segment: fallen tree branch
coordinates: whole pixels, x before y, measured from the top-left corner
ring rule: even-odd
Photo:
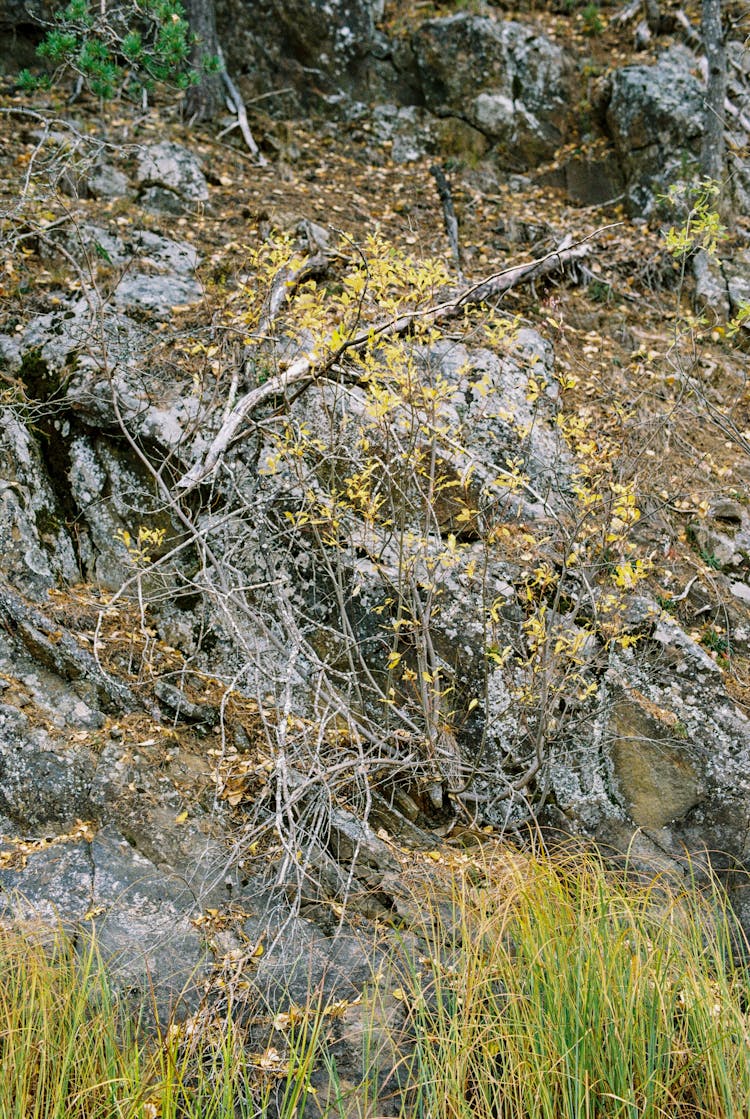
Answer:
[[[632,21],[642,10],[642,0],[631,0],[628,4],[613,15],[610,19],[610,23],[622,25]]]
[[[322,250],[309,257],[297,268],[286,265],[280,268],[274,277],[264,304],[256,335],[262,337],[267,333],[283,307],[300,285],[308,279],[324,275],[329,265],[329,258]]]
[[[466,289],[454,298],[424,309],[406,312],[354,334],[323,357],[317,350],[302,354],[283,371],[247,392],[237,403],[226,418],[204,457],[177,481],[177,487],[184,491],[191,489],[210,475],[222,459],[247,416],[267,401],[284,394],[292,386],[299,390],[308,387],[314,380],[339,372],[339,363],[347,352],[361,352],[376,339],[393,337],[404,333],[417,321],[436,323],[456,317],[468,307],[499,298],[513,288],[564,268],[587,255],[592,237],[623,223],[613,223],[575,242],[567,237],[558,248],[538,259],[500,271]]]
[[[446,232],[453,257],[459,282],[463,283],[464,279],[461,264],[461,259],[458,232],[458,224],[453,203],[451,188],[443,169],[440,165],[436,164],[430,167],[430,173],[435,181],[442,207]]]
[[[266,165],[267,161],[260,151],[250,131],[246,110],[242,97],[227,71],[223,53],[219,46],[218,53],[220,65],[220,76],[226,88],[237,118],[237,123],[246,145],[251,153],[256,159],[259,165]]]

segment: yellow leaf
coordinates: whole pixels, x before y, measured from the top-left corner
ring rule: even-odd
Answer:
[[[188,812],[189,811],[185,810],[179,814],[175,817],[174,824],[183,824],[187,821],[188,817]]]

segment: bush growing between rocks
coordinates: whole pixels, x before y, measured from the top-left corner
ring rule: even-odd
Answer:
[[[222,459],[212,481],[227,516],[218,531],[194,521],[194,543],[207,555],[200,583],[234,631],[251,674],[271,676],[253,644],[260,620],[294,653],[283,666],[278,710],[293,712],[303,689],[313,696],[314,742],[291,741],[286,723],[278,725],[272,751],[278,765],[301,771],[325,798],[343,794],[368,815],[369,789],[403,787],[425,813],[447,811],[451,799],[484,791],[517,825],[544,799],[546,765],[562,726],[584,712],[610,648],[632,646],[639,638],[623,623],[624,602],[648,572],[635,556],[628,535],[640,516],[633,487],[618,472],[616,452],[565,407],[565,394],[576,382],[569,374],[554,375],[538,346],[542,340],[485,306],[463,312],[459,343],[443,339],[432,311],[448,281],[441,263],[415,261],[373,238],[335,276],[289,284],[306,265],[283,240],[271,241],[250,258],[251,283],[233,302],[230,321],[240,320],[249,339],[242,369],[259,392],[304,355],[330,370],[325,377],[284,391],[289,406],[256,425],[249,452]],[[305,829],[289,836],[283,839],[293,864]],[[282,280],[288,286],[270,324],[269,305]],[[237,579],[241,571],[256,589],[246,596]],[[406,335],[382,327],[408,321]],[[502,736],[492,721],[505,718]]]

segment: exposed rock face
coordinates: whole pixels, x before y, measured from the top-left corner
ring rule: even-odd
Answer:
[[[54,0],[2,0],[0,7],[0,26],[14,28],[34,20],[49,18],[57,6]]]
[[[632,213],[649,214],[656,196],[679,177],[693,172],[703,130],[704,94],[697,54],[683,45],[671,45],[654,64],[625,65],[615,69],[594,98],[598,118],[583,137],[570,128],[580,106],[575,71],[587,63],[527,23],[466,12],[418,23],[418,9],[411,27],[394,28],[385,21],[383,0],[266,0],[250,5],[241,0],[216,0],[219,29],[231,71],[263,98],[274,85],[283,84],[277,106],[270,100],[269,111],[288,117],[290,108],[348,121],[377,105],[374,134],[393,143],[390,153],[396,162],[408,162],[436,152],[468,159],[489,158],[505,169],[531,169],[549,161],[567,140],[583,141],[583,153],[567,157],[546,177],[586,204],[597,204],[619,197],[625,188]],[[146,149],[137,169],[141,205],[154,214],[183,214],[208,200],[205,178],[197,160],[179,144],[163,142]],[[750,205],[750,179],[745,161],[738,154],[747,143],[749,108],[746,49],[741,42],[730,42],[729,176],[734,204],[744,213]],[[121,197],[128,191],[121,172],[102,162],[67,184],[71,192],[86,197]],[[48,20],[52,6],[41,0],[27,5],[8,0],[0,5],[0,24],[19,31],[28,58],[18,62],[33,63],[33,48],[28,39],[30,20]],[[615,150],[588,156],[586,147],[603,134]],[[138,289],[133,297],[149,309],[150,295]],[[686,38],[695,47],[695,35]]]
[[[54,13],[60,6],[54,0],[0,0],[0,69],[4,74],[15,75],[23,66],[33,66],[36,62],[35,43],[41,36],[37,30],[43,20],[50,20]]]
[[[209,726],[175,733],[135,712],[116,721],[102,713],[83,680],[66,681],[35,663],[34,645],[9,636],[3,626],[0,643],[0,920],[51,938],[60,927],[73,936],[92,934],[118,985],[137,1004],[144,999],[164,1022],[197,1006],[210,970],[241,969],[248,1004],[255,1015],[260,1005],[272,1013],[303,1002],[319,984],[326,997],[355,1000],[372,977],[376,954],[371,944],[351,933],[332,940],[312,922],[292,915],[286,893],[269,887],[266,860],[249,857],[236,845],[237,823],[225,801],[216,799],[218,774],[210,755]],[[339,809],[334,820],[335,846],[326,860],[356,886],[359,880],[345,873],[357,848],[373,882],[400,869],[385,843],[350,813]],[[161,686],[172,705],[178,689]],[[206,912],[222,917],[214,929]],[[156,737],[141,737],[148,725]]]
[[[288,41],[293,53],[304,65],[325,71],[336,69],[343,71],[355,60],[363,56],[371,48],[377,20],[383,16],[383,0],[290,0],[283,2],[273,1],[268,7],[282,34]]]
[[[0,547],[5,577],[26,588],[27,593],[41,597],[59,581],[76,581],[78,570],[75,554],[64,524],[64,515],[57,501],[41,458],[38,446],[27,428],[9,408],[2,408],[0,414]]]
[[[156,868],[149,860],[138,854],[115,828],[106,828],[99,831],[91,843],[93,930],[105,957],[114,961],[114,975],[121,986],[142,987],[144,972],[156,978],[157,992],[162,1002],[182,1000],[197,1002],[200,997],[200,983],[207,970],[207,947],[193,921],[201,913],[196,899],[183,881]]]
[[[704,312],[708,312],[716,322],[725,323],[730,316],[729,294],[721,262],[711,257],[703,250],[699,250],[695,255],[692,262],[695,285],[695,298],[698,305]]]
[[[410,78],[401,79],[392,59],[392,44],[375,26],[383,15],[383,0],[291,0],[261,0],[250,7],[242,0],[217,0],[218,22],[232,28],[232,34],[223,40],[228,62],[235,73],[247,75],[259,92],[280,84],[293,87],[283,95],[285,108],[295,103],[306,111],[312,108],[337,115],[342,106],[378,97],[387,100],[410,89]],[[408,71],[412,63],[407,59],[400,64]]]
[[[695,57],[686,48],[674,47],[663,53],[655,65],[630,65],[615,70],[605,91],[606,123],[625,172],[630,207],[637,213],[648,213],[653,207],[655,193],[666,189],[682,169],[684,160],[697,157],[703,128],[702,120],[704,96],[701,84],[694,75]]]
[[[750,581],[750,516],[745,506],[734,498],[726,497],[713,502],[707,518],[690,526],[690,533],[699,549],[710,558],[712,566],[746,582]]]
[[[43,728],[32,727],[23,712],[7,704],[0,715],[1,750],[0,773],[3,788],[0,811],[15,821],[19,829],[32,833],[46,826],[72,826],[75,821],[88,816],[88,792],[94,773],[94,761],[89,752],[66,749],[65,745],[54,741]]]
[[[154,456],[168,448],[186,454],[186,434],[200,414],[200,398],[153,368],[149,384],[143,377],[154,321],[164,321],[176,281],[195,285],[196,255],[192,247],[137,229],[126,240],[96,226],[83,226],[67,251],[91,254],[98,245],[110,267],[156,285],[164,301],[147,310],[124,283],[114,285],[118,309],[95,312],[81,299],[35,320],[3,349],[9,369],[40,362],[37,388],[55,390],[66,489],[77,513],[76,552],[63,523],[49,541],[18,489],[28,487],[53,511],[60,499],[31,435],[16,421],[5,426],[8,461],[28,472],[11,479],[0,529],[8,542],[11,579],[41,598],[56,579],[72,580],[80,569],[113,590],[134,571],[121,535],[135,527],[134,516],[175,532],[169,518],[156,512],[158,497],[143,464],[111,436],[124,421]],[[557,817],[625,850],[638,830],[665,859],[713,845],[742,865],[747,822],[743,767],[750,764],[747,724],[729,702],[714,661],[671,620],[633,607],[642,642],[635,654],[619,654],[605,665],[592,637],[583,649],[584,670],[597,685],[595,700],[551,742],[550,792]],[[480,585],[446,561],[446,542],[460,535],[468,564],[482,560],[474,510],[490,502],[494,514],[532,526],[564,513],[570,498],[570,458],[555,423],[557,400],[552,348],[533,329],[520,329],[503,356],[446,339],[404,350],[420,375],[443,386],[437,422],[453,436],[433,452],[441,490],[434,503],[435,532],[425,538],[423,563],[437,565],[441,609],[431,620],[431,643],[444,680],[466,704],[485,672],[487,596],[496,605],[496,643],[511,646],[518,634],[517,565],[496,559]],[[200,763],[183,751],[146,781],[151,745],[134,746],[119,738],[77,745],[42,722],[32,723],[11,693],[3,711],[1,810],[18,830],[65,829],[88,817],[126,837],[149,863],[181,876],[195,899],[227,898],[220,853],[204,811],[176,827],[183,803],[180,770],[195,784]],[[196,525],[217,555],[230,554],[252,586],[284,585],[271,599],[256,599],[252,624],[244,621],[245,684],[291,673],[283,653],[299,639],[287,620],[302,610],[309,645],[296,670],[295,703],[302,714],[310,700],[308,673],[346,662],[351,639],[329,612],[331,593],[323,557],[299,534],[292,550],[269,543],[261,530],[265,519],[300,507],[320,481],[314,470],[268,469],[278,443],[259,438],[251,467],[240,457],[234,469],[242,503],[227,516],[201,513]],[[424,843],[427,831],[451,820],[449,790],[461,788],[466,765],[477,767],[471,788],[485,818],[504,826],[523,803],[502,797],[509,776],[524,769],[523,733],[514,704],[514,671],[496,666],[487,673],[485,725],[470,717],[459,738],[444,735],[423,773],[428,788],[380,789],[371,801],[372,820],[408,842]],[[350,599],[348,622],[363,670],[377,671],[388,599],[401,578],[388,517],[380,528],[351,514],[339,529],[337,576]],[[363,387],[321,384],[292,404],[289,417],[335,451],[338,470],[357,472],[363,435],[374,441]],[[335,895],[344,883],[338,864],[356,858],[363,897],[396,872],[371,825],[338,808],[330,812],[328,839],[311,856],[326,890]],[[715,554],[734,587],[746,586],[746,510],[730,500],[712,511],[698,543]],[[218,719],[163,679],[154,690],[163,714],[212,733]],[[96,691],[84,690],[58,712],[62,729],[101,721]],[[163,601],[181,581],[175,566],[145,578],[144,591]],[[105,329],[114,375],[103,378],[92,344],[93,329]],[[523,461],[527,483],[510,494],[503,488],[509,462]],[[164,629],[192,642],[190,622],[164,608]],[[220,417],[211,412],[189,452],[199,455]],[[404,405],[389,421],[404,432],[419,419]],[[26,635],[51,670],[61,671],[49,645]],[[299,801],[302,814],[318,812],[314,785]],[[407,480],[399,497],[409,517],[412,499]],[[278,343],[288,361],[291,342]],[[555,625],[576,628],[561,615]]]
[[[439,116],[457,115],[486,136],[496,148],[502,161],[514,167],[528,167],[553,154],[564,133],[568,107],[570,68],[563,50],[553,41],[524,24],[507,21],[501,22],[462,13],[451,17],[425,22],[413,36],[413,46],[427,107]]]
[[[192,388],[176,382],[155,364],[146,378],[143,374],[153,340],[148,324],[171,319],[175,308],[200,303],[204,291],[195,274],[199,259],[192,246],[137,229],[125,239],[98,226],[82,224],[71,237],[59,237],[67,253],[80,261],[84,274],[96,261],[109,269],[110,298],[104,300],[94,284],[80,299],[60,299],[60,308],[32,319],[21,336],[5,340],[0,357],[5,368],[20,377],[42,404],[37,421],[44,433],[45,468],[40,459],[40,446],[10,409],[5,410],[0,452],[5,458],[3,502],[5,514],[0,520],[0,540],[4,541],[8,578],[40,597],[59,577],[73,583],[82,575],[93,576],[115,590],[131,567],[120,534],[135,530],[154,505],[153,480],[136,454],[116,449],[110,436],[120,429],[118,416],[134,420],[141,436],[153,444],[177,450],[200,407]],[[74,546],[66,523],[76,522]]]
[[[630,852],[634,862],[679,865],[692,856],[697,869],[709,854],[718,867],[747,865],[750,816],[750,722],[726,695],[717,663],[664,613],[638,652],[614,657],[600,685],[591,733],[586,739],[577,736],[555,758],[551,780],[558,806],[551,816],[583,828],[622,853]]]
[[[168,141],[144,147],[140,156],[137,169],[137,180],[143,192],[143,203],[149,208],[171,212],[181,212],[196,204],[208,201],[209,195],[206,180],[196,156],[181,145]]]
[[[0,602],[0,918],[95,929],[101,948],[118,961],[122,985],[138,994],[154,989],[163,1013],[225,953],[253,975],[249,987],[273,1009],[305,1001],[312,986],[332,998],[354,999],[370,975],[370,961],[352,932],[330,944],[319,912],[345,895],[368,918],[398,910],[402,850],[436,845],[462,811],[501,829],[523,824],[544,799],[549,822],[587,834],[645,863],[679,867],[685,852],[732,869],[750,866],[750,724],[730,699],[715,660],[653,603],[630,601],[635,650],[615,650],[577,617],[577,605],[543,603],[552,636],[581,638],[576,666],[586,697],[559,695],[553,725],[518,702],[530,645],[521,593],[535,595],[531,567],[568,563],[555,532],[575,508],[572,456],[561,434],[552,346],[528,327],[495,351],[447,335],[419,344],[407,337],[398,358],[431,393],[380,398],[390,429],[372,424],[372,389],[360,373],[306,385],[229,447],[220,471],[179,505],[167,487],[202,456],[221,423],[226,402],[160,363],[160,348],[178,308],[201,306],[200,258],[192,246],[154,233],[83,222],[71,233],[51,228],[42,251],[54,257],[55,243],[97,281],[0,339],[0,361],[36,404],[32,422],[5,404],[0,415],[0,540],[4,583],[21,591],[19,614]],[[388,40],[378,27],[380,0],[265,0],[246,12],[232,47],[258,36],[253,49],[283,64],[310,101],[364,120],[374,139],[404,164],[444,150],[527,169],[552,156],[564,137],[574,90],[566,52],[529,25],[463,14],[429,20],[407,38]],[[615,150],[592,165],[576,155],[564,167],[566,187],[587,201],[606,201],[626,187],[631,207],[644,213],[701,139],[702,90],[689,53],[677,48],[651,66],[622,66],[610,78],[601,107]],[[718,572],[705,597],[720,587],[734,603],[722,609],[733,641],[750,645],[750,520],[741,501],[727,497],[692,532]],[[102,669],[106,639],[73,616],[44,627],[23,616],[25,598],[50,611],[49,590],[83,578],[113,592],[126,583],[147,605],[110,637],[120,656]],[[200,161],[183,146],[166,141],[144,149],[134,175],[141,207],[160,213],[196,212],[211,199]],[[698,262],[698,298],[724,319],[750,294],[749,263],[741,253],[713,269]],[[245,715],[227,715],[228,696],[263,696],[277,688],[285,703],[271,757],[254,756]],[[70,189],[97,198],[126,196],[132,185],[118,169],[100,163]],[[280,369],[313,344],[311,337],[270,333],[262,357]],[[376,498],[395,505],[368,518],[355,501],[335,503],[369,468]],[[159,567],[146,572],[131,543],[141,524],[164,537],[148,551]],[[319,453],[279,459],[285,421]],[[247,836],[272,833],[284,839],[272,857],[245,855]],[[230,391],[236,396],[252,378],[253,343]],[[389,650],[409,668],[412,679],[391,680]],[[214,941],[204,929],[207,909],[226,922]],[[400,474],[389,474],[401,447],[408,448]],[[491,522],[497,532],[493,551],[481,531]],[[317,229],[319,250],[330,249],[330,234]],[[422,500],[426,477],[432,490],[427,518]],[[227,691],[205,698],[209,678]],[[414,475],[423,454],[433,474]],[[317,925],[291,909],[304,903]]]

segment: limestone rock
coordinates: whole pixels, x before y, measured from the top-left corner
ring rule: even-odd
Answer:
[[[425,110],[412,106],[399,107],[393,103],[376,105],[371,116],[371,122],[374,135],[382,143],[390,146],[390,154],[394,163],[404,164],[420,160],[434,148],[434,141],[431,130],[432,117]]]
[[[48,590],[60,580],[77,581],[78,566],[65,521],[65,516],[52,489],[39,448],[28,428],[10,406],[0,409],[0,553],[3,557],[3,571],[5,578],[31,596],[43,598]]]
[[[682,47],[673,47],[663,53],[654,65],[628,65],[615,70],[606,88],[605,99],[606,124],[625,173],[630,207],[637,214],[648,213],[653,207],[655,194],[665,190],[677,176],[684,157],[698,153],[702,129],[704,93],[700,82],[694,75],[695,59],[691,52]]]
[[[376,21],[383,15],[383,0],[282,0],[275,0],[270,7],[277,29],[281,30],[293,53],[303,64],[312,65],[326,71],[346,69],[347,64],[366,53],[373,41]]]
[[[192,204],[208,201],[209,197],[207,182],[196,156],[184,147],[171,141],[165,141],[143,147],[138,163],[136,177],[141,188],[158,187],[170,191],[185,203]]]
[[[712,565],[721,570],[747,576],[750,572],[750,514],[745,506],[732,499],[723,498],[718,504],[714,503],[705,519],[694,522],[688,527],[697,548],[706,556],[710,558]]]
[[[85,159],[80,165],[71,160],[61,181],[60,186],[68,194],[75,198],[116,199],[125,197],[129,192],[129,183],[126,175],[112,164],[102,159],[97,159],[92,163]],[[64,151],[64,140],[61,136],[62,147]]]
[[[89,749],[50,735],[44,727],[35,725],[20,709],[4,703],[0,708],[0,811],[13,820],[17,830],[35,831],[47,827],[54,833],[72,826],[76,821],[90,816],[89,790],[94,776],[96,760]]]
[[[725,323],[730,316],[730,305],[727,285],[720,262],[710,256],[702,249],[695,253],[692,263],[696,285],[695,290],[695,298],[698,305],[712,316],[717,323]]]
[[[112,287],[111,270],[122,270],[110,300],[101,300],[97,291],[76,299],[59,298],[60,307],[30,320],[23,334],[5,347],[6,359],[41,407],[54,398],[40,445],[10,414],[0,440],[0,453],[9,456],[3,493],[4,515],[0,517],[0,541],[7,534],[7,555],[13,558],[11,569],[27,572],[31,594],[46,590],[58,577],[74,582],[82,574],[101,577],[105,585],[115,588],[132,572],[132,564],[117,534],[134,530],[133,499],[144,513],[153,505],[153,486],[137,456],[106,433],[118,432],[122,416],[145,442],[178,449],[187,426],[196,421],[201,404],[192,386],[176,382],[172,374],[148,363],[150,332],[147,323],[135,323],[130,315],[160,320],[172,317],[173,307],[202,299],[202,287],[193,275],[199,259],[192,245],[136,229],[125,238],[97,225],[81,224],[72,235],[59,231],[67,250],[86,267],[106,266]],[[64,518],[77,521],[76,555],[65,533]],[[65,500],[65,517],[50,483],[56,477]],[[93,340],[106,346],[104,362]],[[50,462],[41,462],[42,445]],[[92,429],[103,433],[92,438]]]
[[[736,253],[729,259],[722,262],[723,269],[727,279],[727,288],[731,313],[736,316],[742,309],[750,306],[750,252],[746,249]],[[746,320],[744,324],[745,329],[750,328],[750,323]]]
[[[51,935],[58,926],[73,934],[91,909],[93,882],[93,870],[89,842],[85,839],[74,838],[25,854],[21,848],[6,837],[3,842],[6,867],[0,871],[0,921],[14,920],[27,924],[48,926]]]
[[[152,989],[160,1012],[168,1014],[173,1004],[198,1001],[201,981],[206,975],[206,948],[192,920],[199,912],[194,897],[182,881],[157,869],[150,861],[139,855],[116,829],[109,827],[99,832],[90,844],[93,873],[92,895],[93,929],[98,947],[109,962],[116,982],[142,998]]]
[[[90,318],[97,324],[103,319],[110,319],[110,330],[117,322],[117,317],[112,315],[111,306],[119,312],[143,317],[144,314],[157,319],[170,319],[173,306],[190,304],[200,301],[204,291],[194,275],[199,262],[198,254],[190,243],[177,241],[143,230],[133,230],[126,239],[102,227],[85,223],[70,234],[64,228],[58,236],[68,252],[80,261],[83,269],[93,271],[103,262],[120,274],[108,280],[113,294],[100,308],[98,295],[92,291],[87,299],[80,301],[73,319]],[[63,336],[72,337],[75,330],[67,307],[62,313]],[[94,323],[87,323],[88,331],[95,329]],[[43,316],[38,328],[44,329]],[[79,325],[74,333],[81,333]]]
[[[203,296],[202,287],[196,280],[174,275],[158,276],[150,276],[137,273],[127,273],[122,279],[115,290],[113,302],[116,307],[129,313],[145,313],[157,319],[168,320],[172,317],[174,307],[192,304],[200,301]]]
[[[413,46],[427,107],[439,116],[457,116],[485,135],[497,148],[499,156],[513,165],[531,166],[552,154],[561,141],[567,112],[566,99],[569,87],[569,67],[563,50],[550,39],[527,25],[460,13],[445,18],[426,21],[413,36]]]
[[[87,192],[95,198],[114,199],[123,197],[128,194],[129,185],[127,177],[117,168],[108,162],[101,162],[90,171],[86,179]]]
[[[625,694],[614,705],[610,726],[613,775],[621,799],[635,825],[641,828],[661,828],[681,819],[701,801],[705,791],[695,764],[690,757],[690,750],[680,739],[682,729],[678,721],[667,716],[657,717],[642,700]]]
[[[286,1011],[292,1005],[305,1005],[311,991],[320,992],[324,1002],[331,1000],[355,1000],[372,974],[371,965],[356,938],[345,934],[329,938],[310,921],[299,917],[284,920],[281,914],[274,916],[272,911],[249,919],[243,924],[243,933],[250,948],[262,942],[264,950],[251,977],[252,986],[273,1011]]]
[[[717,663],[668,616],[663,613],[650,640],[644,642],[637,653],[630,649],[613,657],[601,684],[586,732],[556,748],[550,777],[560,825],[562,819],[627,854],[639,834],[642,860],[661,859],[678,868],[688,856],[700,861],[707,851],[715,853],[719,865],[745,865],[748,857],[747,838],[750,821],[750,722],[727,696]]]

